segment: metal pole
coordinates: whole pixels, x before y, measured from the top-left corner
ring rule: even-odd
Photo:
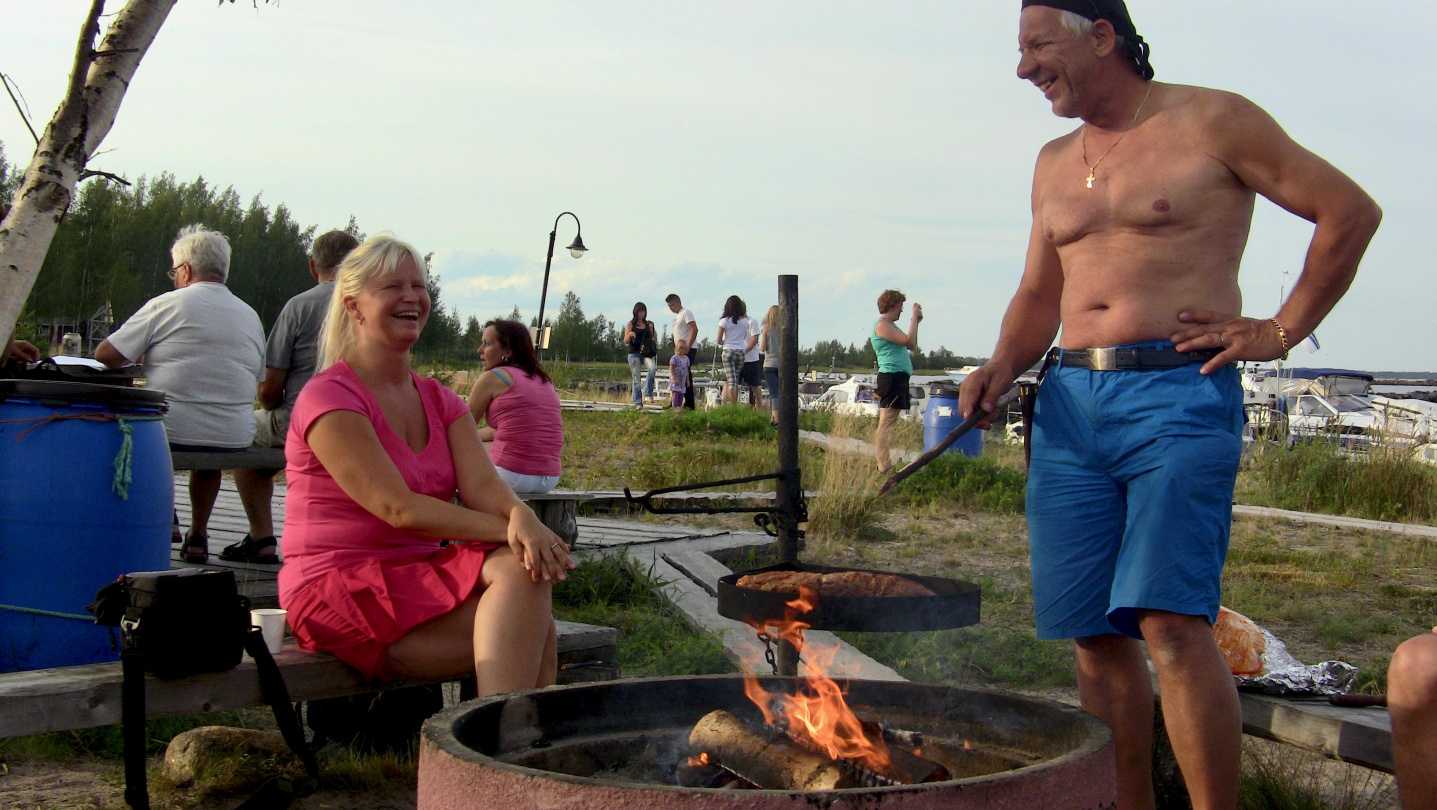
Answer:
[[[557,223],[556,218],[555,230],[551,230],[546,260],[538,319],[538,337],[535,348],[536,356],[540,355],[544,339],[544,322],[543,318],[547,294],[547,288],[556,237]]]
[[[799,465],[798,428],[798,276],[782,275],[778,279],[780,348],[779,360],[778,442],[779,478],[776,494],[777,510],[776,514],[780,562],[797,562],[799,505],[802,491],[801,471]]]
[[[776,522],[780,562],[797,563],[799,538],[798,529],[802,487],[798,442],[798,278],[794,275],[780,275],[778,281],[780,349],[779,356],[778,445],[779,473],[776,495]],[[777,667],[779,675],[793,677],[799,674],[799,650],[787,641],[780,638],[778,645]]]

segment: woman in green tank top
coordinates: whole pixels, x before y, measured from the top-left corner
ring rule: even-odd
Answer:
[[[923,316],[920,304],[914,304],[907,334],[895,326],[907,297],[897,290],[885,290],[876,301],[881,317],[875,322],[870,341],[877,356],[879,373],[875,392],[879,400],[879,425],[875,435],[878,470],[886,474],[892,467],[889,443],[893,423],[903,411],[911,406],[908,382],[913,369],[910,352],[917,347],[917,330]]]

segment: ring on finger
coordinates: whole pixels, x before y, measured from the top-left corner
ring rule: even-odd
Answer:
[[[560,546],[562,542],[558,541],[553,542],[550,547],[552,549]]]

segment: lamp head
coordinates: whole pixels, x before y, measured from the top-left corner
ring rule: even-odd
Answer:
[[[588,250],[583,243],[580,235],[576,235],[576,237],[572,244],[566,248],[570,251],[573,258],[581,258],[584,252]]]

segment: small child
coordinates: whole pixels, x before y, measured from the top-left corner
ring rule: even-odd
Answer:
[[[690,360],[687,356],[688,346],[686,341],[677,341],[675,351],[670,360],[670,385],[672,397],[672,407],[676,410],[683,408],[685,394],[689,382]]]

